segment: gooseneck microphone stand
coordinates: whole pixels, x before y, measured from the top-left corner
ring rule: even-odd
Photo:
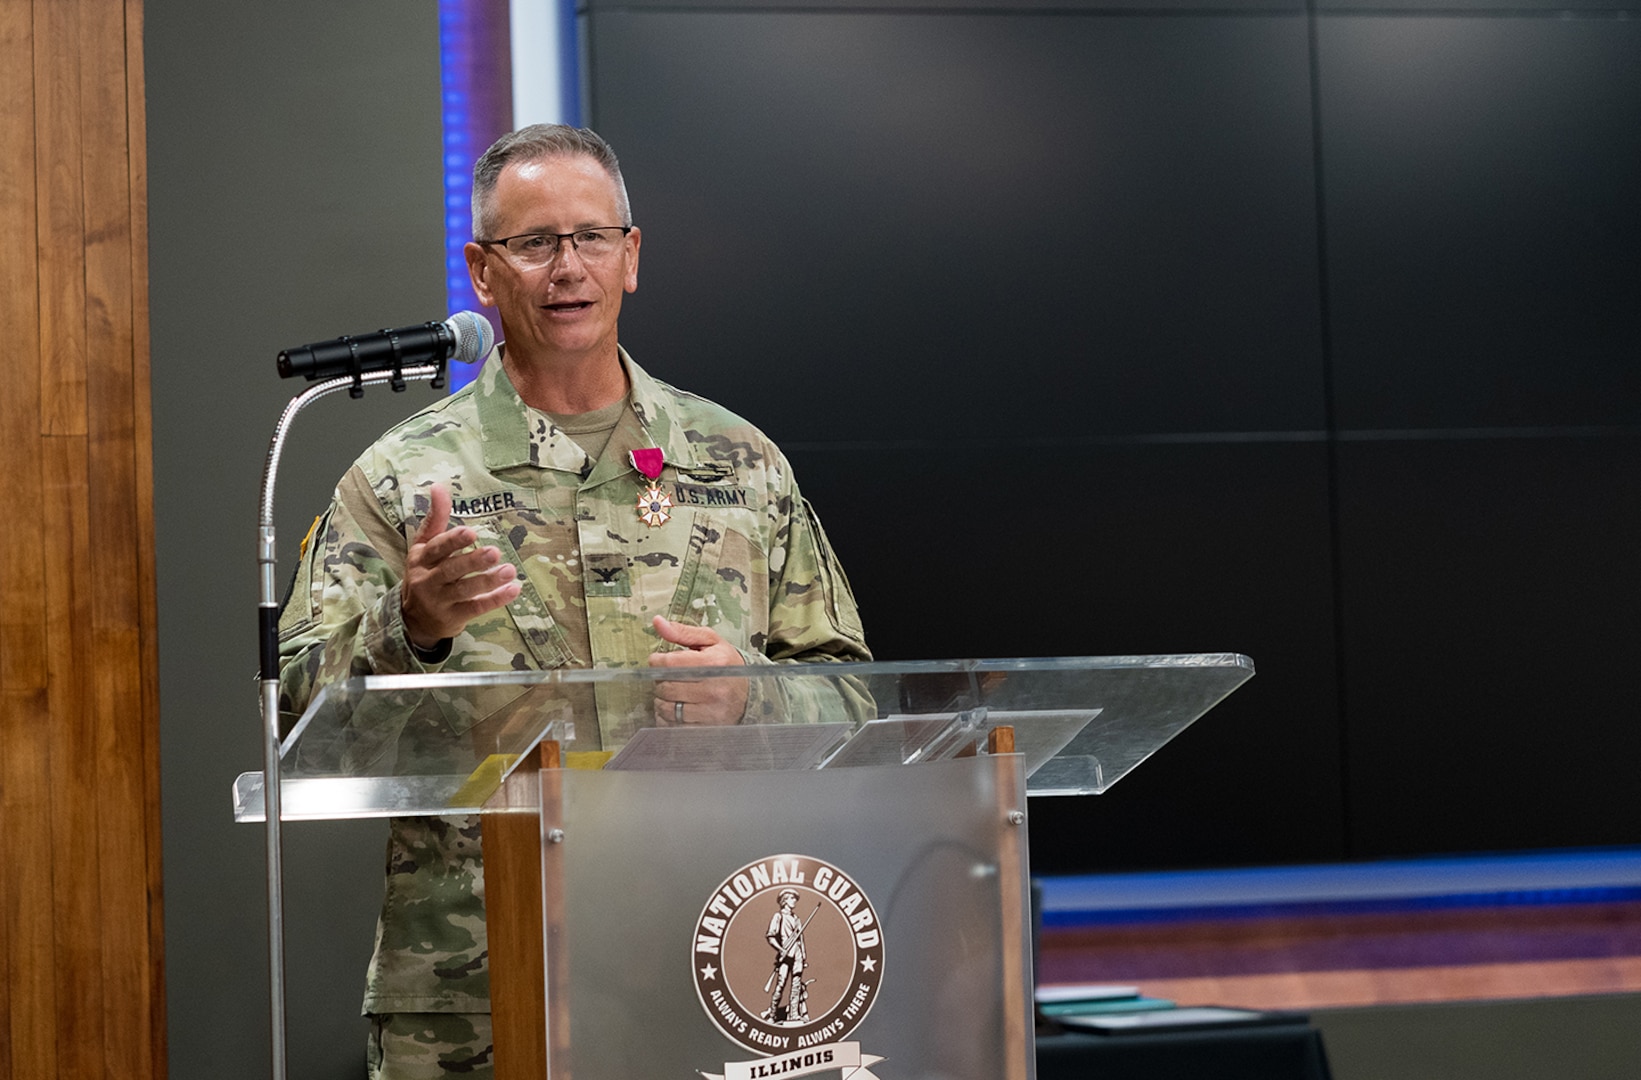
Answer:
[[[364,385],[387,383],[395,390],[403,390],[407,381],[432,380],[435,388],[441,385],[445,372],[445,361],[342,375],[313,384],[289,402],[276,425],[265,464],[259,502],[258,560],[260,571],[259,626],[261,706],[264,740],[264,796],[269,934],[269,980],[273,1080],[287,1080],[281,835],[278,624],[281,604],[277,594],[273,497],[278,465],[289,428],[299,412],[314,401],[345,389],[354,397],[362,396]]]

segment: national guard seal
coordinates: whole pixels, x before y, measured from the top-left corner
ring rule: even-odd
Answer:
[[[707,900],[695,925],[692,955],[695,985],[704,1010],[721,1032],[734,1043],[768,1057],[793,1058],[794,1066],[782,1073],[814,1072],[824,1059],[834,1070],[844,1063],[837,1044],[860,1024],[875,1003],[883,976],[884,942],[872,902],[847,873],[835,866],[810,856],[783,854],[754,861],[731,874]],[[816,1059],[805,1068],[805,1056]],[[850,1043],[846,1054],[858,1052]]]

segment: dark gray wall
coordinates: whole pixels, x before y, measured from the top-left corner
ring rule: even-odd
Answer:
[[[273,424],[297,386],[277,379],[273,359],[280,347],[437,317],[443,312],[438,41],[434,6],[363,0],[246,5],[184,0],[147,0],[146,17],[153,384],[161,678],[166,947],[171,1075],[175,1080],[266,1074],[266,934],[261,827],[231,823],[230,786],[238,772],[261,769],[255,643],[257,486]],[[317,1079],[363,1073],[364,1025],[358,1014],[381,882],[383,828],[376,823],[287,828],[291,1075]],[[280,479],[278,521],[284,567],[349,461],[380,431],[433,396],[421,383],[399,396],[375,390],[362,401],[328,397],[299,418]]]
[[[623,339],[643,363],[755,418],[786,448],[850,570],[879,657],[1244,651],[1260,674],[1207,719],[1100,800],[1045,800],[1034,809],[1033,866],[1049,871],[1334,859],[1542,845],[1641,843],[1627,774],[1641,747],[1629,700],[1641,625],[1636,618],[1641,326],[1641,26],[1629,11],[1472,0],[1453,12],[1414,2],[1304,3],[801,3],[592,0],[588,16],[592,122],[622,150],[644,245],[644,288],[623,318]]]

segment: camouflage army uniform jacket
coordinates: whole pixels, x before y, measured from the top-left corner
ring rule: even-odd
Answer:
[[[642,666],[661,643],[650,622],[654,615],[714,628],[752,663],[869,659],[852,594],[822,531],[778,449],[753,426],[721,407],[650,378],[622,351],[631,386],[629,405],[599,460],[591,462],[576,442],[523,403],[494,355],[472,385],[412,417],[385,435],[350,468],[308,545],[281,620],[281,710],[293,721],[320,686],[334,680],[366,674],[542,669],[568,665]],[[390,828],[385,896],[364,1000],[366,1012],[481,1012],[489,1010],[482,871],[477,818],[394,818]],[[425,664],[411,651],[400,615],[399,590],[408,543],[429,508],[428,487],[444,482],[453,494],[452,522],[469,525],[517,565],[524,592],[508,606],[469,622],[442,663]],[[636,496],[646,484],[632,465],[630,450],[653,447],[663,450],[661,485],[676,504],[670,522],[652,529],[637,519]],[[576,748],[617,748],[631,733],[613,726],[586,733],[578,722]],[[752,679],[748,717],[772,709]],[[455,735],[474,718],[445,716]]]

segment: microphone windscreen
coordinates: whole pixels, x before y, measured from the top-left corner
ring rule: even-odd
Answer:
[[[451,316],[446,322],[455,337],[455,343],[450,359],[462,363],[473,363],[487,357],[493,347],[495,338],[494,331],[489,321],[480,314],[470,311],[462,311]]]

